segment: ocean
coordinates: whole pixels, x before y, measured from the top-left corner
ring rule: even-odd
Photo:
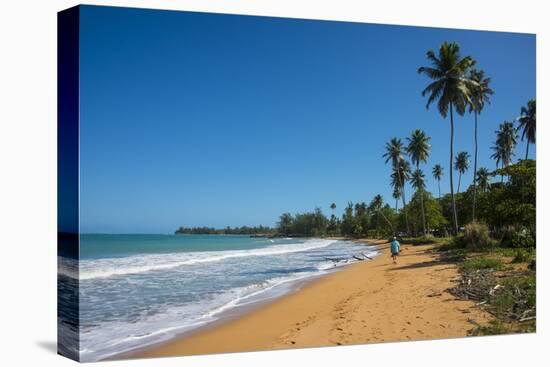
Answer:
[[[76,335],[80,334],[79,352],[81,361],[96,361],[137,348],[160,342],[224,317],[228,312],[288,293],[300,282],[333,271],[338,267],[353,262],[352,256],[362,253],[372,256],[377,255],[377,248],[353,242],[329,239],[265,238],[253,238],[246,236],[195,235],[129,235],[83,234],[80,238],[80,261],[59,257],[58,267],[60,298],[59,313],[70,312],[63,307],[63,300],[73,298],[75,283],[79,281],[78,293],[80,309],[79,315],[63,315],[68,319],[78,317],[78,323],[59,323],[60,333],[67,343],[76,345]]]

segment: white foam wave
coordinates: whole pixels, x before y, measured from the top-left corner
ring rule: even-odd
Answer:
[[[308,251],[328,246],[338,241],[334,240],[312,239],[302,243],[298,243],[279,245],[274,245],[259,249],[203,252],[190,252],[165,254],[137,255],[121,258],[113,258],[86,260],[80,260],[78,276],[74,269],[64,266],[61,262],[58,268],[58,272],[67,276],[84,280],[99,278],[103,278],[120,275],[135,274],[153,271],[157,271],[175,268],[182,266],[221,261],[234,258],[281,255],[291,253]]]
[[[190,330],[219,319],[225,313],[233,309],[282,295],[287,292],[285,285],[324,273],[318,271],[304,274],[295,274],[283,277],[272,278],[262,283],[231,289],[219,295],[219,298],[209,301],[204,304],[186,305],[169,309],[141,320],[137,323],[127,323],[123,322],[107,323],[83,335],[82,343],[92,345],[93,349],[80,349],[81,360],[87,362],[97,361],[119,353],[125,352],[170,338],[180,333]],[[200,316],[188,318],[194,308],[198,309],[205,308],[207,312],[201,312]],[[278,293],[274,289],[284,286]],[[101,344],[100,350],[94,351]]]

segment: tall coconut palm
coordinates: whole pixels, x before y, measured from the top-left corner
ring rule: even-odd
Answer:
[[[525,159],[528,159],[529,148],[529,144],[531,143],[535,144],[536,132],[536,100],[529,100],[526,106],[521,108],[521,114],[518,119],[519,125],[518,130],[521,129],[523,130],[521,138],[522,141],[527,138]]]
[[[469,161],[470,155],[466,152],[462,151],[457,154],[455,164],[455,168],[459,173],[459,177],[457,193],[461,192],[460,191],[461,177],[469,168]]]
[[[419,171],[419,166],[421,162],[426,163],[430,152],[430,148],[431,148],[429,143],[430,139],[425,133],[425,132],[419,129],[415,129],[412,133],[410,137],[407,137],[408,144],[406,149],[412,163],[416,165],[416,171]],[[421,210],[422,216],[423,233],[426,234],[426,229],[425,214],[423,198],[423,191],[420,191]]]
[[[490,157],[496,160],[496,165],[498,169],[500,163],[503,168],[509,166],[512,161],[513,156],[515,155],[514,151],[517,144],[517,140],[518,136],[517,131],[513,125],[513,123],[506,121],[499,125],[499,130],[496,130],[495,132],[497,136],[496,141],[492,149],[495,153]]]
[[[479,188],[482,192],[486,192],[488,190],[490,182],[489,183],[490,177],[489,169],[482,167],[477,170],[476,176],[476,180],[478,183]]]
[[[452,200],[453,214],[454,234],[458,233],[458,224],[454,191],[453,178],[454,138],[454,124],[453,109],[461,116],[465,113],[467,106],[471,104],[471,91],[474,83],[465,75],[475,62],[470,56],[461,57],[460,53],[459,44],[444,42],[440,47],[437,57],[433,50],[428,51],[426,55],[432,66],[422,67],[418,68],[418,73],[427,75],[432,81],[422,92],[423,96],[429,95],[426,106],[427,109],[433,103],[437,101],[438,110],[443,118],[450,117],[450,147],[449,164],[450,188]]]
[[[443,168],[440,164],[436,164],[433,168],[432,170],[432,174],[434,178],[438,183],[438,194],[440,200],[441,198],[441,193],[440,182],[443,175]]]
[[[412,173],[411,178],[411,184],[420,195],[422,198],[422,194],[425,189],[425,176],[421,169],[418,168]],[[425,214],[422,207],[421,214],[422,214],[423,228],[423,233],[426,234],[425,220],[426,222]],[[422,200],[421,202],[421,208],[422,206]]]
[[[401,191],[401,196],[403,207],[405,207],[406,201],[404,188],[405,186],[405,176],[403,170],[402,172],[403,166],[402,161],[404,161],[403,154],[403,145],[400,139],[396,138],[392,138],[385,146],[385,151],[386,151],[383,155],[386,163],[391,162],[393,171],[396,172],[396,178]],[[407,233],[409,232],[409,228],[408,217],[406,212],[404,212]]]
[[[477,170],[478,144],[478,116],[482,111],[486,103],[490,103],[490,96],[495,93],[489,86],[491,80],[490,78],[486,78],[483,70],[471,69],[469,77],[475,84],[471,86],[471,98],[470,113],[474,112],[474,173],[478,171]],[[476,198],[477,188],[476,175],[474,174],[473,185],[472,219],[475,221]]]

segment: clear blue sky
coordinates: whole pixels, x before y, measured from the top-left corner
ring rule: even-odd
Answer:
[[[535,35],[270,18],[84,6],[81,13],[81,133],[81,232],[149,233],[171,233],[179,226],[274,225],[280,213],[309,211],[318,205],[328,214],[331,201],[336,203],[340,214],[347,201],[369,201],[378,192],[393,205],[389,183],[390,168],[382,158],[384,143],[394,136],[404,138],[415,128],[424,129],[432,138],[432,155],[424,168],[430,190],[437,192],[431,176],[431,167],[438,162],[445,167],[444,192],[448,191],[449,121],[442,118],[434,107],[427,111],[420,93],[429,80],[415,71],[427,62],[424,54],[447,40],[459,42],[463,55],[472,55],[491,78],[495,96],[479,118],[480,166],[494,168],[490,149],[499,123],[515,118],[528,99],[535,97]],[[467,114],[456,121],[456,150],[473,151],[473,116]],[[524,156],[524,143],[519,144],[515,158]],[[463,187],[473,179],[471,170],[463,179]]]

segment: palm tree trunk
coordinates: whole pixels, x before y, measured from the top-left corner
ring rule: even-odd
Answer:
[[[409,233],[409,226],[408,217],[405,208],[405,201],[406,203],[405,194],[405,186],[401,179],[401,170],[398,161],[397,166],[397,172],[398,184],[400,185],[401,189],[401,196],[403,205],[403,209],[406,225],[406,229],[408,235]]]
[[[449,103],[450,109],[450,122],[451,126],[450,143],[450,167],[449,171],[450,181],[450,188],[452,200],[453,214],[454,234],[457,235],[458,233],[458,224],[457,217],[456,204],[454,192],[453,177],[453,167],[454,145],[454,127],[453,112],[453,108],[452,103]]]
[[[473,190],[473,194],[472,217],[472,221],[476,222],[475,221],[476,198],[477,192],[477,181],[476,177],[477,171],[477,167],[478,145],[477,137],[478,123],[478,115],[476,110],[474,110],[475,121],[474,138],[475,147],[474,150],[474,167]]]
[[[420,192],[421,206],[422,217],[423,227],[423,232],[425,236],[427,232],[426,229],[426,221],[424,205],[423,198],[423,191],[421,188]]]
[[[420,194],[421,208],[422,217],[423,231],[424,235],[426,235],[426,223],[424,207],[423,196],[423,191],[421,188],[419,194]],[[417,162],[417,172],[419,169],[419,162]]]
[[[461,193],[460,192],[461,177],[461,173],[459,171],[459,178],[458,183],[457,194]]]
[[[529,145],[530,143],[528,139],[527,138],[526,151],[525,160],[529,159],[528,158],[529,149]]]
[[[402,193],[401,197],[402,197],[403,210],[405,218],[406,226],[406,230],[408,235],[410,233],[410,229],[409,225],[407,212],[405,206],[406,206],[405,189],[404,185],[403,183],[402,189]]]
[[[376,222],[376,235],[378,239],[379,237],[379,210],[377,211]]]
[[[441,200],[441,194],[440,183],[440,179],[438,179],[438,192],[439,200]]]
[[[398,199],[396,199],[395,206],[395,210],[397,213],[398,209]]]

